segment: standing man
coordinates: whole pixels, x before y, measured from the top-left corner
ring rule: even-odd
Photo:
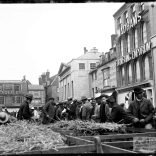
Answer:
[[[107,103],[107,100],[109,96],[108,96],[104,94],[102,95],[101,96],[101,100],[98,101],[101,103],[100,106],[100,122],[103,123],[109,120],[110,116],[110,111],[109,107]]]
[[[150,100],[146,99],[144,96],[144,91],[143,89],[139,87],[135,87],[134,90],[134,92],[136,99],[130,103],[129,107],[127,112],[132,115],[135,119],[136,124],[135,126],[140,128],[144,128],[151,129],[152,127],[152,120],[154,112],[154,108]]]
[[[82,95],[81,100],[83,104],[82,111],[82,120],[90,120],[90,116],[92,108],[92,106],[90,102],[88,102],[86,97],[84,95],[83,97]]]
[[[31,94],[26,94],[25,97],[26,98],[23,103],[20,107],[19,111],[18,112],[17,119],[20,120],[24,120],[22,119],[29,120],[30,120],[33,115],[30,110],[29,105],[31,102],[33,98],[33,95]]]
[[[44,114],[42,123],[45,124],[49,123],[54,122],[55,110],[56,109],[54,99],[53,97],[52,97],[48,99],[48,101],[43,108],[43,114]]]

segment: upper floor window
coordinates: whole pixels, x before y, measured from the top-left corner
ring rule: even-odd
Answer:
[[[95,80],[97,80],[97,70],[95,73]]]
[[[124,85],[125,81],[125,72],[124,65],[121,69],[121,73],[122,81],[122,85]]]
[[[12,84],[4,84],[4,90],[12,90]]]
[[[119,29],[121,25],[121,18],[120,16],[117,20],[117,28]]]
[[[130,35],[128,35],[128,52],[130,52]]]
[[[145,8],[144,3],[142,1],[140,4],[140,11],[143,11]]]
[[[147,41],[147,36],[146,23],[144,23],[143,26],[143,43],[146,43]]]
[[[96,67],[96,63],[90,63],[90,69],[95,69]]]
[[[121,39],[119,42],[119,46],[120,56],[123,56],[123,41]]]
[[[138,38],[137,29],[135,29],[135,48],[138,48]]]
[[[0,104],[4,104],[4,96],[0,96]]]
[[[149,62],[148,56],[146,56],[144,60],[144,67],[145,73],[144,71],[145,79],[145,80],[149,80],[150,79],[150,75]]]
[[[14,85],[14,91],[20,91],[20,85]]]
[[[136,80],[137,82],[140,81],[140,64],[138,59],[136,62],[136,72],[135,70]]]
[[[128,83],[131,83],[132,81],[132,68],[131,64],[128,64]]]
[[[135,33],[136,35],[135,30],[136,29],[132,29],[132,46],[134,50],[136,47],[135,43],[136,44],[135,38],[136,39]]]
[[[110,78],[110,68],[108,68],[103,70],[102,69],[103,75],[103,83],[104,87],[107,86],[109,86],[109,82],[108,81]]]
[[[80,70],[84,70],[85,68],[85,63],[79,63],[79,68]]]
[[[4,85],[0,84],[0,91],[3,91],[3,86]]]
[[[135,5],[132,5],[131,8],[131,13],[132,17],[136,17],[136,10]]]
[[[124,22],[127,23],[128,23],[128,14],[127,10],[124,14]]]

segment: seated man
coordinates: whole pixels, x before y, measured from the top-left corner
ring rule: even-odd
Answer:
[[[134,90],[134,92],[136,99],[130,103],[129,107],[127,112],[135,118],[135,122],[136,122],[135,126],[139,128],[144,128],[151,129],[152,127],[152,121],[154,113],[154,108],[150,100],[149,100],[144,97],[143,98],[144,91],[143,89],[139,87],[135,87]]]

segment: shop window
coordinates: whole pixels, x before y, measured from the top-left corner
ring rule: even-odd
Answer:
[[[85,68],[85,63],[79,63],[79,70],[84,70]]]
[[[146,56],[144,60],[144,69],[145,73],[144,71],[145,79],[145,80],[149,80],[150,79],[150,75],[149,62],[148,56]]]
[[[136,77],[136,81],[139,82],[140,80],[140,64],[138,59],[136,62],[136,75],[135,73]]]
[[[131,83],[132,81],[132,68],[131,64],[128,64],[128,83]]]
[[[4,96],[0,96],[0,104],[4,104]]]

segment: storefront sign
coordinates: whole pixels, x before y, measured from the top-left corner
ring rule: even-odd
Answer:
[[[7,95],[12,94],[23,94],[23,93],[19,91],[14,91],[11,90],[7,91],[0,91],[0,94],[7,94],[5,95],[9,94]]]
[[[121,35],[128,31],[128,30],[132,28],[138,23],[141,21],[141,17],[140,12],[137,17],[134,17],[129,20],[126,24],[121,24],[120,30],[121,34]]]
[[[140,56],[147,52],[151,49],[151,42],[148,42],[146,43],[142,46],[138,48],[124,56],[117,60],[116,63],[117,66],[121,65],[127,62]]]

